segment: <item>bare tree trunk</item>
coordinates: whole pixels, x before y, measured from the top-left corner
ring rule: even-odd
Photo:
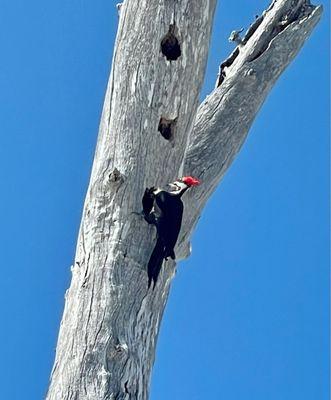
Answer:
[[[216,0],[189,0],[171,1],[143,0],[138,2],[126,0],[120,8],[120,18],[114,53],[113,64],[105,100],[93,169],[84,207],[70,289],[66,292],[66,300],[47,400],[147,399],[151,369],[153,364],[158,331],[175,268],[174,261],[164,262],[161,275],[154,291],[148,289],[146,268],[155,240],[155,230],[132,212],[141,210],[141,200],[145,187],[154,185],[161,186],[184,173],[197,175],[204,184],[186,197],[184,220],[177,253],[184,257],[189,254],[189,238],[203,207],[240,148],[261,105],[278,77],[295,56],[319,19],[322,7],[313,7],[305,0],[278,0],[256,21],[232,55],[222,66],[216,88],[198,109],[198,98],[204,74]]]

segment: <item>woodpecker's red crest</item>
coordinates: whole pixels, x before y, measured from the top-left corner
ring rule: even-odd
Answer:
[[[182,177],[181,180],[183,182],[188,186],[197,186],[201,183],[200,180],[194,177],[188,176],[184,176],[186,177]]]

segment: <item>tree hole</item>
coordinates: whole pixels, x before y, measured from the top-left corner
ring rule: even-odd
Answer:
[[[176,119],[172,120],[169,120],[161,116],[158,127],[158,131],[160,132],[164,139],[169,140],[170,140],[173,138],[174,134],[174,130],[176,122]]]
[[[169,27],[169,31],[168,32],[163,38],[161,42],[161,49],[162,53],[166,58],[169,61],[174,61],[178,59],[181,55],[181,50],[179,42],[175,34],[175,30],[176,28],[175,24],[171,24]]]

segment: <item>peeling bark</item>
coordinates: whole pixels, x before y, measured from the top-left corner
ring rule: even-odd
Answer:
[[[161,2],[154,0],[144,0],[137,2],[127,0],[121,5],[118,33],[116,39],[112,69],[106,95],[91,178],[85,202],[70,287],[66,294],[65,306],[47,400],[147,399],[151,369],[153,364],[158,331],[175,268],[174,261],[164,262],[163,269],[154,291],[147,289],[146,267],[155,242],[155,230],[134,213],[141,210],[141,199],[145,188],[154,185],[161,186],[173,180],[183,172],[197,175],[203,182],[202,186],[186,196],[184,218],[178,251],[183,258],[189,254],[189,238],[203,207],[240,148],[263,101],[281,73],[295,56],[319,19],[322,7],[313,7],[303,0],[275,0],[264,14],[261,21],[248,31],[236,54],[225,67],[224,79],[198,108],[198,98],[204,74],[216,0],[194,1],[186,0]],[[163,137],[162,132],[168,137],[167,124],[176,124],[171,140]]]

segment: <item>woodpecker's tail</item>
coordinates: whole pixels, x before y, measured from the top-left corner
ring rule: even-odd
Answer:
[[[164,257],[164,246],[163,241],[159,238],[158,237],[156,244],[149,260],[147,269],[148,275],[148,287],[150,287],[153,280],[153,287],[154,289],[159,274],[161,269]]]

